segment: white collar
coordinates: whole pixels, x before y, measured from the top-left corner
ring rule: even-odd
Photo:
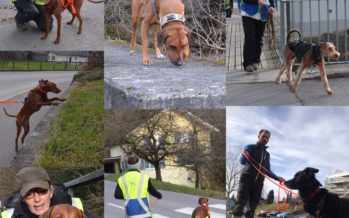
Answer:
[[[167,23],[173,21],[179,21],[184,23],[185,21],[185,17],[179,14],[175,13],[170,13],[172,14],[169,14],[160,18],[160,24],[161,30],[163,26]]]

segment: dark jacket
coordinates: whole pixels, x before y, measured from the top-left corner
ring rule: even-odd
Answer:
[[[72,204],[72,200],[70,196],[66,193],[59,189],[54,189],[54,192],[52,197],[50,201],[50,206],[52,206],[60,204]],[[36,218],[40,217],[32,213],[31,212],[27,206],[22,200],[15,208],[12,218]]]
[[[261,169],[259,170],[264,173],[270,177],[278,181],[279,177],[274,174],[270,169],[270,155],[267,151],[267,146],[263,145],[261,145],[257,143],[258,144],[251,144],[247,145],[244,147],[244,151],[247,151],[252,159],[256,161],[258,164],[254,164],[259,168]],[[241,156],[240,161],[241,164],[244,165],[242,172],[242,174],[248,175],[250,178],[256,181],[260,181],[260,182],[264,181],[264,177],[258,173],[258,172],[248,161],[244,156]],[[259,167],[259,163],[269,171],[262,170],[264,169],[260,167]]]
[[[153,196],[159,199],[163,198],[162,197],[162,194],[155,189],[152,184],[150,180],[148,182],[148,192]],[[124,197],[121,189],[118,183],[117,186],[115,190],[114,197],[117,199],[124,199]],[[128,170],[131,171],[138,171],[136,170]]]

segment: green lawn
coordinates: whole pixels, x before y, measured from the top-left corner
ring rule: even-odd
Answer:
[[[103,97],[104,86],[103,79],[91,82],[83,83],[73,89],[54,121],[50,125],[49,134],[49,138],[43,145],[41,156],[36,165],[47,168],[82,167],[88,167],[103,168],[104,134],[104,110]]]
[[[80,65],[76,66],[70,64],[60,63],[49,62],[39,61],[30,61],[16,60],[13,60],[9,61],[0,61],[0,70],[5,71],[12,71],[33,70],[82,70],[84,66]]]
[[[225,199],[225,194],[226,193],[217,191],[211,190],[207,190],[197,189],[185,186],[172,184],[167,182],[161,182],[157,180],[153,179],[151,179],[152,184],[153,184],[156,189],[172,191],[174,192],[187,194],[200,196],[207,197],[211,197],[221,199]],[[111,175],[105,178],[108,180],[116,182],[118,177],[117,175]]]

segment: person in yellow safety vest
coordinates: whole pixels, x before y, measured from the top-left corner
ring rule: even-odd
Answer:
[[[120,177],[119,177],[116,189],[115,190],[114,197],[117,199],[125,199],[125,209],[127,218],[149,218],[154,217],[150,210],[150,206],[149,193],[156,198],[152,201],[152,205],[156,205],[157,201],[162,198],[162,194],[157,191],[153,186],[148,176],[140,173],[141,166],[141,162],[139,158],[135,156],[130,156],[128,159],[128,167],[129,169],[127,173]]]
[[[17,185],[19,186],[19,192],[21,200],[14,208],[8,209],[1,213],[1,218],[37,218],[41,215],[45,213],[51,207],[60,204],[69,204],[74,206],[78,208],[83,211],[83,206],[81,200],[78,198],[72,198],[67,194],[63,191],[58,189],[53,190],[53,186],[51,184],[50,179],[47,173],[44,169],[35,167],[27,167],[22,169],[17,173],[16,178]]]
[[[44,0],[12,0],[17,10],[17,13],[15,17],[15,20],[17,28],[20,32],[23,32],[27,30],[26,23],[32,20],[36,23],[40,31],[45,31],[46,27],[45,26],[45,13]],[[51,30],[53,26],[53,19],[51,19],[50,28]]]

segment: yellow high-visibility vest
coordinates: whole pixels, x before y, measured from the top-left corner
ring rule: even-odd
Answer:
[[[131,218],[149,218],[153,217],[150,211],[150,203],[148,191],[148,187],[149,177],[137,171],[130,171],[118,178],[118,183],[122,191],[125,201],[125,205],[126,217]]]

